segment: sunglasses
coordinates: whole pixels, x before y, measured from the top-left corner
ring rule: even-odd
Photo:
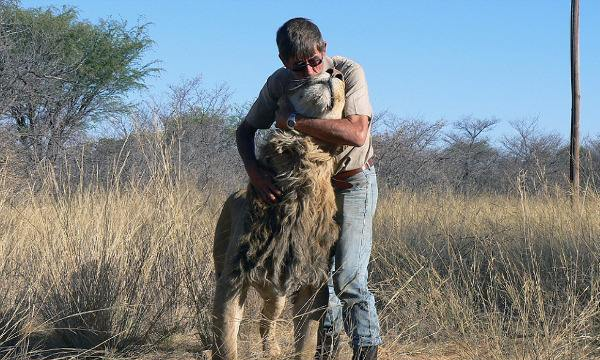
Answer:
[[[315,67],[321,64],[323,60],[323,58],[322,57],[314,56],[305,62],[303,61],[295,63],[290,69],[291,70],[295,72],[300,72],[305,71],[308,66]]]

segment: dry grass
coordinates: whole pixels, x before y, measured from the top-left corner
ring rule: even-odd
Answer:
[[[110,359],[197,359],[209,343],[209,316],[213,281],[211,253],[212,230],[225,193],[198,188],[182,179],[161,176],[159,170],[145,185],[115,183],[107,188],[89,187],[69,191],[51,174],[36,191],[20,192],[17,198],[5,183],[0,188],[0,359],[91,357]],[[557,195],[540,198],[485,196],[469,198],[443,193],[416,194],[408,192],[382,193],[376,221],[371,283],[377,298],[385,339],[381,359],[590,359],[599,356],[599,313],[600,199],[590,194],[580,209],[572,211],[567,199]],[[246,359],[260,358],[255,299],[242,326],[241,345]],[[290,322],[282,320],[281,342],[288,351],[292,351]],[[341,359],[349,359],[350,353],[346,346]]]
[[[0,202],[0,295],[3,325],[0,329],[3,343],[10,346],[8,357],[15,356],[15,352],[38,353],[49,350],[67,352],[71,349],[86,349],[90,354],[98,350],[132,350],[140,345],[159,344],[175,333],[196,332],[198,346],[206,346],[209,303],[212,295],[211,243],[213,223],[219,206],[208,196],[192,187],[157,182],[144,187],[121,190],[81,189],[75,192],[56,195],[56,191],[43,191],[14,200],[6,196]]]
[[[377,242],[374,257],[372,279],[379,296],[382,318],[388,333],[388,343],[397,344],[409,354],[422,353],[434,355],[441,345],[463,359],[575,359],[594,358],[598,356],[599,280],[598,274],[600,249],[600,201],[595,197],[586,199],[585,206],[576,211],[571,210],[568,199],[555,195],[537,199],[490,197],[463,198],[452,195],[399,193],[388,196],[380,205],[377,221]]]

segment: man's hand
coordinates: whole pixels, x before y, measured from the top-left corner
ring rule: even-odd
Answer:
[[[238,127],[236,134],[236,141],[238,149],[251,183],[263,201],[267,203],[276,203],[277,197],[281,195],[281,191],[273,184],[273,178],[274,174],[270,174],[267,170],[261,168],[256,158],[255,153],[254,137],[257,129],[244,120]]]
[[[276,203],[278,197],[282,194],[280,190],[273,184],[273,174],[266,170],[259,167],[255,170],[248,172],[249,178],[252,185],[262,200],[268,203]]]

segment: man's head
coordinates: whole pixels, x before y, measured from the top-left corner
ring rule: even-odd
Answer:
[[[285,23],[277,30],[276,40],[279,51],[279,57],[286,68],[292,71],[296,78],[312,77],[322,72],[323,68],[323,58],[325,55],[326,43],[322,38],[319,28],[311,21],[305,18],[292,18]]]

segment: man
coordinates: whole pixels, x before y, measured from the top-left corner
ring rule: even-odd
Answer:
[[[326,45],[317,26],[306,18],[295,18],[288,21],[278,29],[276,39],[280,59],[284,66],[273,73],[267,80],[254,104],[236,132],[237,146],[252,185],[265,202],[276,202],[281,193],[272,182],[273,174],[259,167],[255,154],[254,139],[257,129],[268,129],[275,121],[277,128],[295,130],[333,144],[342,146],[342,151],[336,158],[336,174],[332,180],[336,190],[336,200],[338,207],[336,218],[341,228],[341,235],[334,249],[333,275],[324,291],[329,291],[329,307],[322,322],[316,359],[335,359],[342,320],[346,332],[351,339],[354,353],[353,360],[369,360],[377,358],[377,346],[381,344],[378,319],[373,296],[367,286],[367,268],[370,256],[372,239],[372,220],[378,196],[375,172],[372,163],[373,150],[371,145],[370,124],[372,113],[365,76],[361,66],[345,57],[326,57]],[[346,95],[343,119],[312,119],[290,112],[285,96],[286,86],[292,81],[314,76],[326,71],[339,70],[345,82]]]

